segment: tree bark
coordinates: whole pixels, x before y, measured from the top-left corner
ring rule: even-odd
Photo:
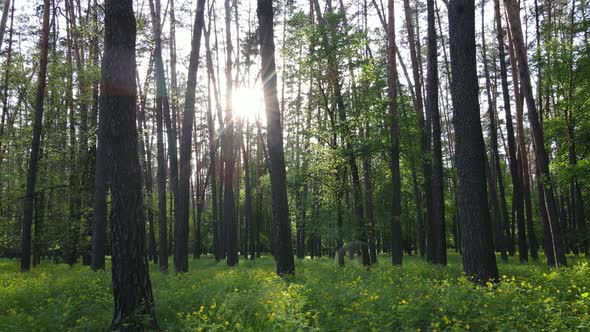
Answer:
[[[468,277],[480,283],[498,279],[498,272],[493,248],[491,226],[489,221],[485,169],[485,149],[482,131],[478,98],[478,84],[476,67],[475,24],[475,5],[474,0],[450,0],[448,12],[449,18],[450,46],[452,75],[451,90],[454,114],[453,121],[455,132],[457,169],[458,173],[458,221],[460,225],[463,269]]]
[[[172,196],[171,203],[174,206],[169,211],[172,217],[171,222],[175,229],[177,225],[175,221],[177,216],[178,200],[178,168],[177,145],[177,139],[176,126],[171,117],[170,106],[168,94],[162,53],[161,38],[160,7],[160,0],[155,0],[155,5],[153,0],[149,0],[150,9],[152,18],[152,26],[155,42],[154,52],[155,66],[156,94],[156,112],[161,112],[162,114],[167,133],[167,138],[170,173],[170,185]],[[165,242],[169,245],[174,241],[170,240]],[[164,264],[167,264],[167,258]],[[161,167],[159,163],[158,168]]]
[[[429,121],[425,124],[422,94],[422,88],[420,76],[421,65],[418,59],[415,43],[414,24],[414,19],[411,12],[409,0],[404,0],[404,6],[405,16],[408,34],[408,43],[410,51],[414,84],[414,93],[413,106],[417,116],[417,124],[420,135],[420,151],[422,168],[424,179],[424,189],[425,205],[426,211],[424,220],[420,220],[421,224],[426,226],[425,232],[419,232],[418,235],[425,238],[418,240],[419,245],[424,246],[427,260],[431,262],[436,262],[436,245],[430,245],[427,243],[437,243],[436,236],[437,231],[436,222],[433,218],[432,211],[433,205],[432,170],[431,121],[431,113],[426,112],[426,116]],[[420,211],[420,219],[422,219],[422,214],[421,197],[417,197],[419,198],[416,202]],[[436,35],[435,37],[435,51],[436,49]]]
[[[223,190],[223,226],[225,233],[225,245],[227,253],[227,257],[226,261],[228,266],[234,266],[238,264],[237,224],[233,183],[235,163],[234,152],[234,129],[235,122],[233,116],[232,93],[233,85],[232,70],[233,62],[232,57],[231,20],[231,15],[230,0],[225,0],[225,21],[226,43],[226,106],[224,136],[222,136],[223,144],[222,158],[224,163]]]
[[[243,166],[244,170],[245,180],[244,178],[245,198],[245,205],[244,209],[245,219],[244,235],[243,238],[245,243],[244,248],[244,253],[247,259],[248,253],[253,244],[252,231],[252,201],[251,186],[249,161],[250,159],[250,125],[249,121],[246,121],[246,143],[242,143]]]
[[[273,16],[273,0],[258,0],[258,6],[257,13],[259,21],[261,61],[262,65],[261,77],[263,84],[263,90],[267,120],[268,137],[267,135],[270,169],[273,219],[276,226],[277,244],[275,256],[276,262],[276,271],[278,275],[294,274],[295,269],[292,248],[291,228],[289,217],[286,174],[282,133],[279,104],[277,96],[277,77],[276,73]]]
[[[514,255],[514,247],[510,240],[509,233],[504,234],[504,229],[508,231],[509,227],[502,173],[500,166],[498,147],[498,142],[495,112],[491,89],[491,83],[488,65],[486,43],[485,39],[484,6],[482,6],[481,15],[482,21],[481,26],[483,62],[485,82],[485,89],[488,107],[489,128],[491,156],[487,162],[488,170],[487,174],[489,190],[492,204],[492,219],[491,223],[495,234],[495,250],[500,251],[502,260],[506,261],[508,258],[507,252],[510,251],[510,255]],[[495,184],[498,184],[500,195]]]
[[[395,17],[394,0],[388,0],[388,53],[388,86],[389,108],[390,125],[389,130],[391,141],[391,151],[390,169],[392,180],[392,190],[391,203],[392,205],[390,225],[390,242],[391,260],[393,265],[402,265],[402,245],[401,222],[401,186],[399,156],[399,129],[398,124],[397,75],[395,51],[396,47],[395,40]]]
[[[4,3],[3,9],[2,16],[0,20],[0,51],[2,48],[2,44],[3,44],[5,29],[9,11],[11,11],[11,7],[10,4],[11,0],[5,0]],[[13,6],[14,8],[14,2],[13,4],[12,8]]]
[[[522,252],[523,248],[526,250],[526,244],[524,220],[523,178],[519,170],[522,166],[522,160],[517,159],[517,147],[515,137],[511,111],[510,98],[508,87],[507,68],[504,44],[504,35],[501,18],[500,5],[499,0],[494,0],[495,21],[497,36],[500,67],[501,84],[506,124],[511,177],[513,186],[513,197],[512,204],[516,212],[519,237],[519,257],[525,257],[528,255]],[[510,240],[508,231],[505,228],[505,235],[506,241]]]
[[[26,185],[26,192],[23,204],[23,218],[22,241],[21,266],[21,272],[27,272],[30,270],[31,260],[31,246],[33,214],[33,207],[38,163],[40,150],[42,123],[43,117],[45,92],[46,88],[48,53],[49,27],[49,20],[50,4],[49,0],[44,0],[42,31],[40,41],[40,48],[39,73],[37,83],[37,89],[35,103],[35,113],[33,127],[33,132]]]
[[[522,93],[526,101],[530,126],[532,131],[536,160],[541,176],[540,180],[544,189],[544,200],[541,200],[541,205],[547,212],[551,248],[550,253],[554,257],[556,267],[567,265],[560,226],[557,206],[554,194],[553,184],[549,168],[549,162],[546,150],[544,144],[543,133],[535,104],[530,77],[530,72],[526,52],[526,46],[524,42],[520,16],[520,9],[518,3],[514,0],[504,0],[504,1],[510,24],[510,28],[518,65],[518,70],[522,87]]]
[[[157,329],[146,251],[145,226],[144,220],[141,169],[139,164],[137,142],[136,111],[135,51],[136,29],[132,0],[107,0],[105,4],[105,46],[101,74],[101,87],[100,106],[102,110],[104,131],[103,142],[107,153],[108,171],[112,196],[112,212],[111,216],[112,234],[112,275],[115,306],[111,328],[115,330],[132,331],[150,328]]]
[[[190,196],[190,182],[191,172],[190,165],[192,154],[192,131],[194,119],[197,76],[201,38],[203,27],[205,0],[198,0],[197,5],[190,53],[185,103],[184,116],[182,126],[182,130],[180,152],[180,172],[179,191],[176,223],[175,232],[175,268],[176,272],[188,272],[188,232],[189,218]]]
[[[446,242],[445,207],[444,206],[444,187],[441,137],[440,116],[438,94],[438,70],[437,47],[437,37],[435,23],[435,15],[434,0],[427,0],[428,34],[427,71],[427,79],[426,88],[427,94],[426,105],[427,113],[431,113],[432,129],[432,181],[431,185],[432,191],[432,204],[431,221],[435,235],[428,238],[434,239],[435,263],[442,265],[447,265]]]

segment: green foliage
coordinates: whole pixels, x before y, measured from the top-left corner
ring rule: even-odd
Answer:
[[[162,274],[152,266],[152,277],[157,316],[161,328],[170,331],[223,331],[227,330],[262,331],[326,330],[333,331],[402,330],[416,329],[458,331],[471,329],[484,330],[520,330],[524,331],[590,329],[590,267],[587,259],[570,258],[572,267],[551,271],[541,264],[500,263],[501,281],[498,285],[475,286],[461,275],[460,256],[451,253],[449,267],[445,268],[430,265],[415,257],[406,258],[403,268],[382,263],[367,271],[356,261],[347,261],[346,267],[340,269],[334,261],[327,259],[297,261],[297,274],[285,280],[275,275],[273,260],[267,256],[259,260],[241,262],[239,267],[230,269],[210,258],[191,261],[190,272],[182,275]],[[1,260],[0,265],[0,331],[104,331],[109,325],[112,313],[112,300],[109,271],[94,273],[82,266],[72,268],[45,262],[28,274],[19,274],[17,261]]]

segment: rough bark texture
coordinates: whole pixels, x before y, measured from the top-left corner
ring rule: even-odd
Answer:
[[[491,226],[489,221],[485,169],[485,149],[482,131],[478,98],[478,87],[475,50],[475,7],[474,0],[450,0],[449,5],[449,19],[450,47],[452,76],[451,89],[454,113],[453,122],[455,130],[456,157],[458,176],[458,220],[461,232],[461,243],[463,267],[466,275],[478,282],[484,283],[490,280],[497,280],[498,272],[493,248]]]
[[[267,136],[270,167],[272,206],[273,218],[276,226],[275,233],[277,237],[275,253],[277,275],[293,274],[295,269],[292,249],[291,228],[289,217],[286,175],[282,132],[279,105],[277,94],[277,81],[275,59],[275,53],[273,19],[273,2],[269,0],[258,0],[258,6],[257,13],[259,21],[260,45],[262,69],[261,74],[267,121],[268,136]]]
[[[185,105],[181,139],[180,154],[180,168],[178,205],[177,209],[178,213],[176,220],[175,235],[175,268],[176,272],[188,272],[188,232],[189,218],[190,196],[190,187],[191,169],[190,165],[192,154],[192,131],[194,119],[196,86],[197,82],[197,71],[199,63],[199,55],[204,17],[205,0],[199,0],[197,4],[189,63],[186,93],[185,98]]]
[[[157,329],[146,252],[145,226],[144,220],[141,170],[138,157],[136,115],[135,46],[136,32],[135,19],[131,0],[107,0],[105,4],[105,45],[101,75],[101,87],[100,106],[103,110],[105,130],[103,138],[104,147],[107,153],[108,171],[112,196],[112,211],[111,215],[112,235],[112,276],[115,307],[111,328],[126,331],[150,328]]]
[[[30,270],[31,258],[31,246],[33,214],[33,208],[37,171],[37,167],[39,159],[41,136],[43,113],[44,109],[43,105],[45,96],[48,55],[49,21],[50,4],[49,0],[44,0],[44,6],[42,32],[40,42],[40,56],[39,73],[37,83],[37,89],[35,103],[35,114],[33,128],[33,133],[26,184],[26,192],[23,204],[24,209],[22,238],[21,272],[26,272]]]

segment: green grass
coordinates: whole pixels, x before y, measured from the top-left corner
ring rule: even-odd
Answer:
[[[158,322],[161,328],[168,331],[210,331],[219,330],[274,331],[317,330],[327,331],[414,330],[481,330],[524,331],[590,329],[590,267],[586,258],[570,258],[570,267],[558,270],[548,270],[542,262],[521,265],[512,257],[510,263],[498,263],[502,279],[499,285],[475,286],[462,276],[459,256],[451,253],[448,268],[432,266],[415,257],[404,257],[404,267],[392,267],[387,257],[381,257],[378,265],[366,271],[355,261],[346,261],[347,267],[339,268],[333,260],[326,259],[297,261],[295,276],[284,280],[274,275],[274,261],[268,256],[254,262],[241,261],[239,267],[230,268],[209,258],[190,261],[190,273],[181,275],[159,273],[157,266],[150,267]],[[109,272],[94,273],[84,266],[71,267],[45,262],[27,274],[18,273],[18,262],[14,260],[0,260],[0,331],[106,331],[109,326],[113,307]]]

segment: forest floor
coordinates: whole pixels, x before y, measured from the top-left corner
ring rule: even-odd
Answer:
[[[512,256],[507,264],[498,260],[501,281],[498,285],[474,286],[461,275],[460,256],[450,252],[449,266],[445,268],[429,265],[417,257],[404,257],[404,267],[392,267],[387,256],[379,257],[379,263],[367,271],[356,261],[346,261],[347,267],[339,268],[335,261],[327,258],[296,260],[296,275],[285,280],[275,276],[273,259],[267,256],[252,262],[241,260],[237,268],[229,268],[222,262],[217,263],[210,257],[190,261],[190,272],[182,275],[160,273],[157,266],[151,266],[151,276],[158,322],[162,329],[168,331],[207,331],[218,330],[275,331],[314,330],[330,331],[433,330],[514,330],[525,331],[590,329],[590,269],[588,257],[569,257],[570,267],[552,271],[541,261],[522,265]],[[27,274],[18,273],[18,261],[3,259],[0,263],[0,331],[106,331],[109,326],[113,308],[110,271],[94,273],[87,267],[79,265],[72,268],[64,264],[45,262]]]

